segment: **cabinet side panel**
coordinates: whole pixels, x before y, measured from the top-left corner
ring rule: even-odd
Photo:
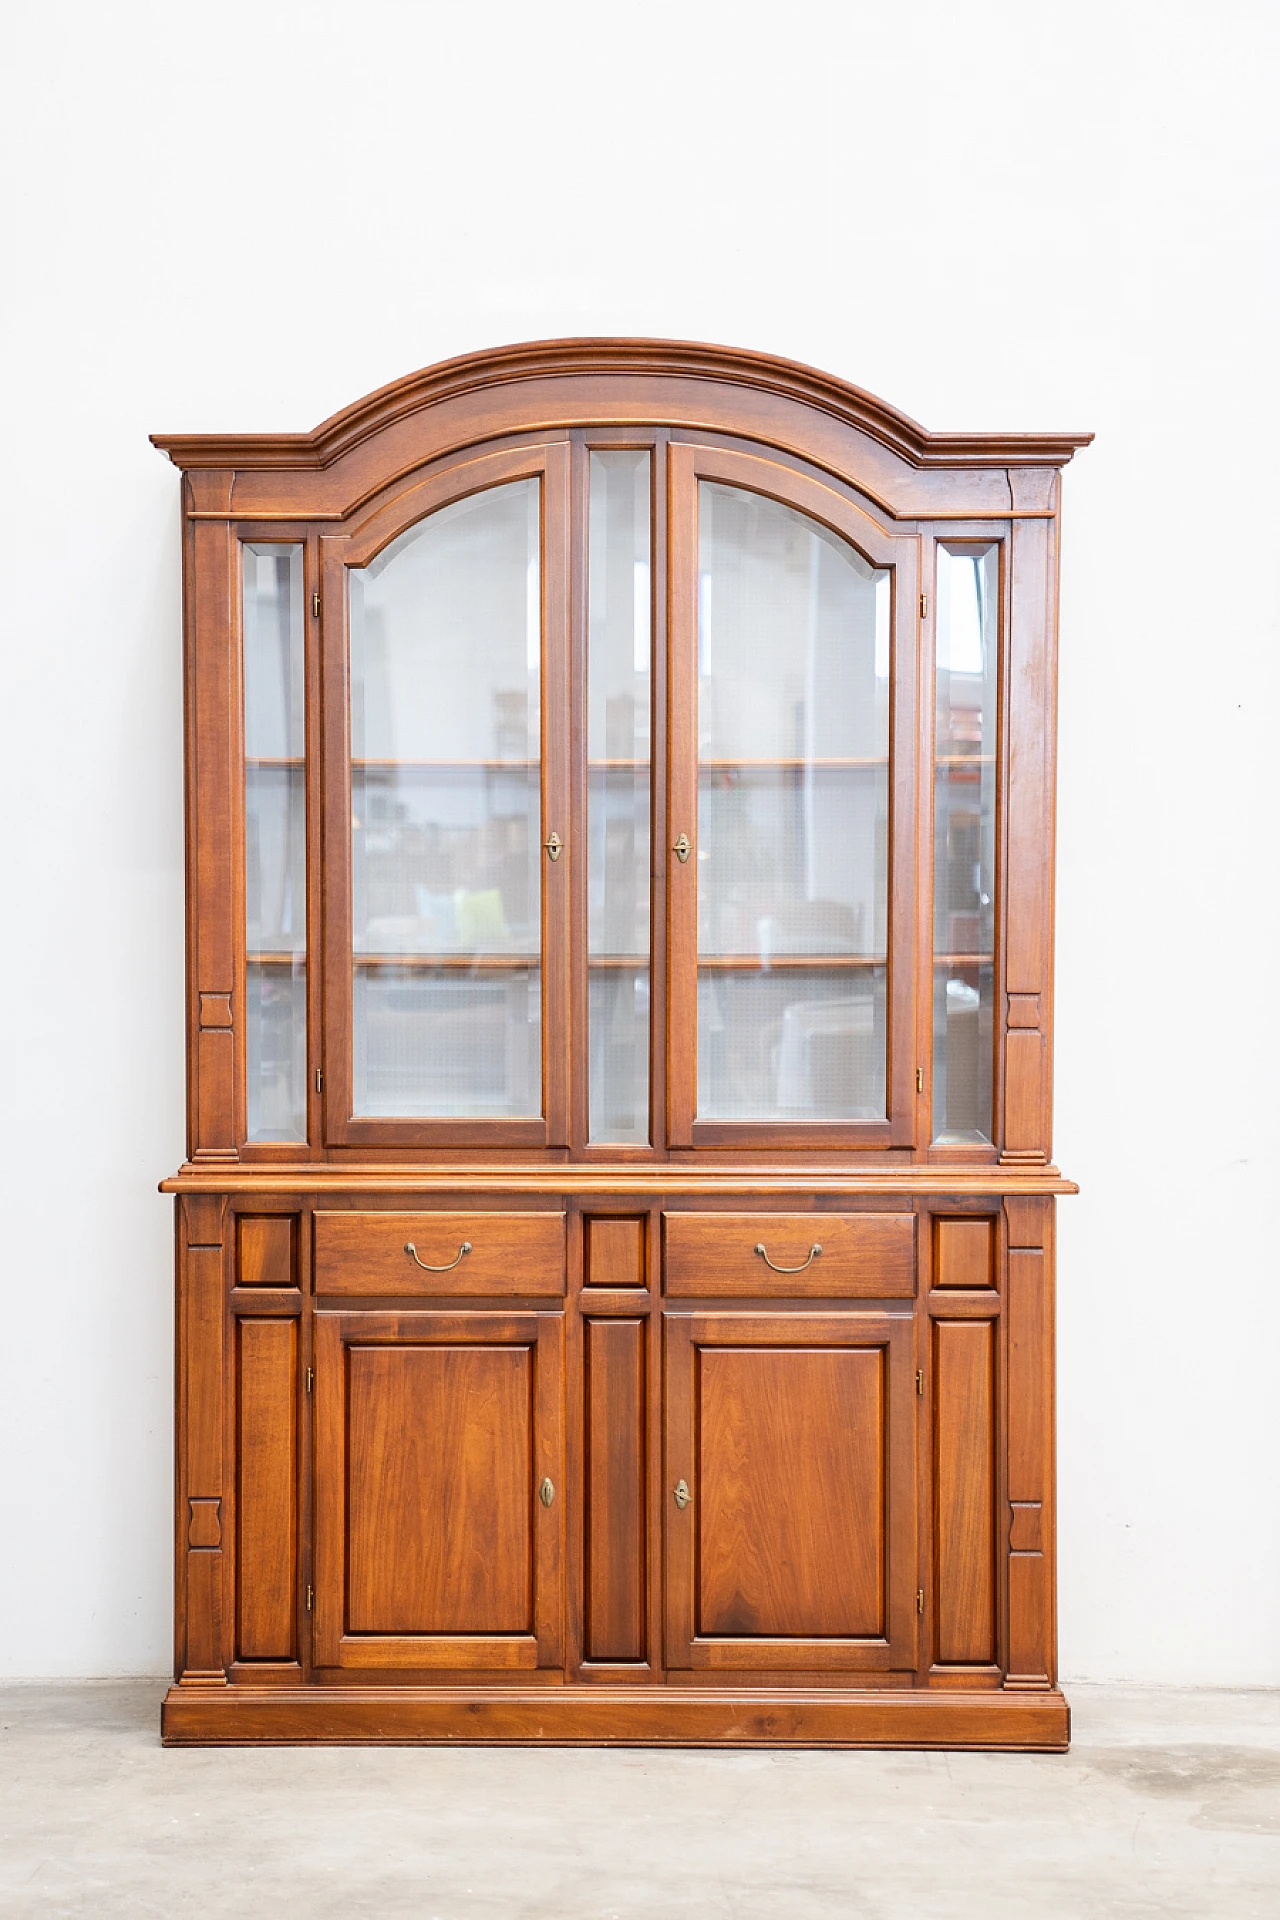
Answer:
[[[296,1658],[297,1463],[297,1323],[291,1319],[245,1319],[238,1321],[237,1336],[237,1643],[240,1660]]]
[[[994,1323],[980,1320],[940,1320],[934,1322],[935,1549],[937,1660],[945,1664],[990,1664],[995,1660],[994,1493]]]
[[[585,1649],[588,1659],[638,1661],[645,1658],[645,1365],[643,1320],[597,1319],[584,1322],[586,1370],[586,1616]]]

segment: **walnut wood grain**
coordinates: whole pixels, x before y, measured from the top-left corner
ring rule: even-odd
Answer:
[[[595,1317],[584,1320],[585,1373],[584,1392],[586,1430],[584,1651],[589,1660],[638,1662],[645,1658],[646,1520],[645,1438],[647,1427],[645,1345],[646,1325],[643,1320]]]
[[[912,1213],[792,1214],[668,1211],[663,1217],[666,1293],[670,1296],[736,1296],[909,1298],[915,1291],[915,1217]],[[761,1246],[775,1266],[803,1270],[779,1274],[755,1248]]]
[[[236,1643],[238,1660],[294,1660],[297,1650],[298,1459],[297,1454],[297,1322],[292,1319],[240,1318],[236,1325],[236,1456],[237,1460]]]
[[[935,1659],[942,1664],[991,1664],[996,1658],[995,1492],[995,1328],[993,1320],[938,1320],[933,1323],[933,1438],[935,1502],[934,1601]]]
[[[314,1216],[315,1248],[314,1271],[316,1292],[348,1296],[418,1295],[518,1297],[565,1292],[565,1215],[561,1212],[321,1212]],[[448,1271],[425,1271],[420,1262]]]

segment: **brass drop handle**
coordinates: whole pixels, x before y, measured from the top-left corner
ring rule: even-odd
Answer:
[[[808,1256],[800,1265],[792,1267],[778,1266],[770,1260],[764,1245],[757,1243],[754,1249],[755,1254],[761,1257],[772,1271],[781,1274],[795,1274],[805,1271],[816,1257],[820,1256],[823,1250],[820,1243],[815,1243],[811,1246]]]
[[[687,862],[691,851],[691,844],[686,833],[682,832],[674,845],[673,850],[682,864]]]
[[[544,1507],[548,1508],[552,1505],[555,1495],[555,1489],[550,1477],[544,1477],[539,1490],[539,1497]]]
[[[433,1265],[422,1261],[417,1254],[414,1243],[410,1242],[404,1244],[404,1250],[422,1270],[437,1273],[447,1272],[458,1266],[464,1256],[472,1252],[472,1243],[463,1241],[456,1257],[451,1261],[442,1265]]]
[[[558,861],[563,844],[557,832],[553,831],[544,843],[544,849],[553,863]]]
[[[680,1479],[673,1490],[673,1497],[677,1508],[683,1511],[688,1506],[691,1497],[688,1486],[684,1479]]]

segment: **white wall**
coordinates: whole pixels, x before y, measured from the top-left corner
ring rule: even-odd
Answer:
[[[1280,1682],[1280,1589],[1275,926],[1262,893],[1275,885],[1277,398],[1275,7],[1258,4],[843,4],[451,5],[69,0],[8,10],[3,321],[5,601],[2,1221],[0,1672],[159,1672],[169,1662],[170,1209],[153,1188],[183,1153],[178,476],[146,443],[148,430],[302,429],[388,379],[460,351],[525,337],[614,332],[692,337],[784,352],[870,387],[932,428],[1097,429],[1098,442],[1067,470],[1061,716],[1058,1158],[1084,1191],[1061,1208],[1062,1661],[1067,1675],[1201,1682]]]

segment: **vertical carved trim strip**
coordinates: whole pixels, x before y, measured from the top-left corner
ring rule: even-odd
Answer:
[[[1040,1164],[1047,1160],[1051,1143],[1048,1023],[1051,999],[1054,841],[1056,590],[1056,537],[1052,520],[1020,520],[1013,526],[1010,545],[1012,578],[1004,746],[1006,835],[1004,885],[1005,972],[1002,999],[1003,1105],[997,1130],[1003,1164]]]
[[[236,1032],[227,1020],[206,1028],[201,1017],[203,995],[229,999],[229,985],[235,980],[241,893],[238,847],[239,839],[237,610],[235,605],[236,541],[230,523],[200,518],[187,526],[191,560],[186,573],[188,869],[192,884],[190,966],[191,1158],[223,1160],[236,1152]],[[188,500],[193,513],[229,512],[234,474],[207,470],[187,475]]]
[[[645,1410],[645,1321],[599,1317],[584,1319],[586,1447],[585,1653],[588,1659],[640,1662],[645,1658],[646,1533]]]
[[[223,1552],[224,1370],[223,1198],[215,1195],[195,1195],[183,1200],[179,1253],[179,1602],[182,1620],[179,1642],[180,1682],[186,1685],[225,1685],[224,1607],[223,1592],[226,1571]]]
[[[935,1568],[936,1593],[934,1609],[936,1660],[947,1665],[991,1665],[996,1656],[995,1430],[995,1323],[989,1319],[934,1320],[933,1325]]]
[[[1041,1687],[1052,1683],[1056,1669],[1054,1643],[1052,1488],[1053,1466],[1051,1200],[1021,1199],[1006,1201],[1009,1229],[1006,1310],[1008,1353],[1008,1561],[1009,1638],[1007,1686]]]
[[[237,1538],[236,1571],[236,1652],[239,1659],[295,1660],[297,1656],[296,1606],[298,1531],[297,1492],[297,1364],[298,1322],[292,1318],[245,1318],[236,1324]]]

